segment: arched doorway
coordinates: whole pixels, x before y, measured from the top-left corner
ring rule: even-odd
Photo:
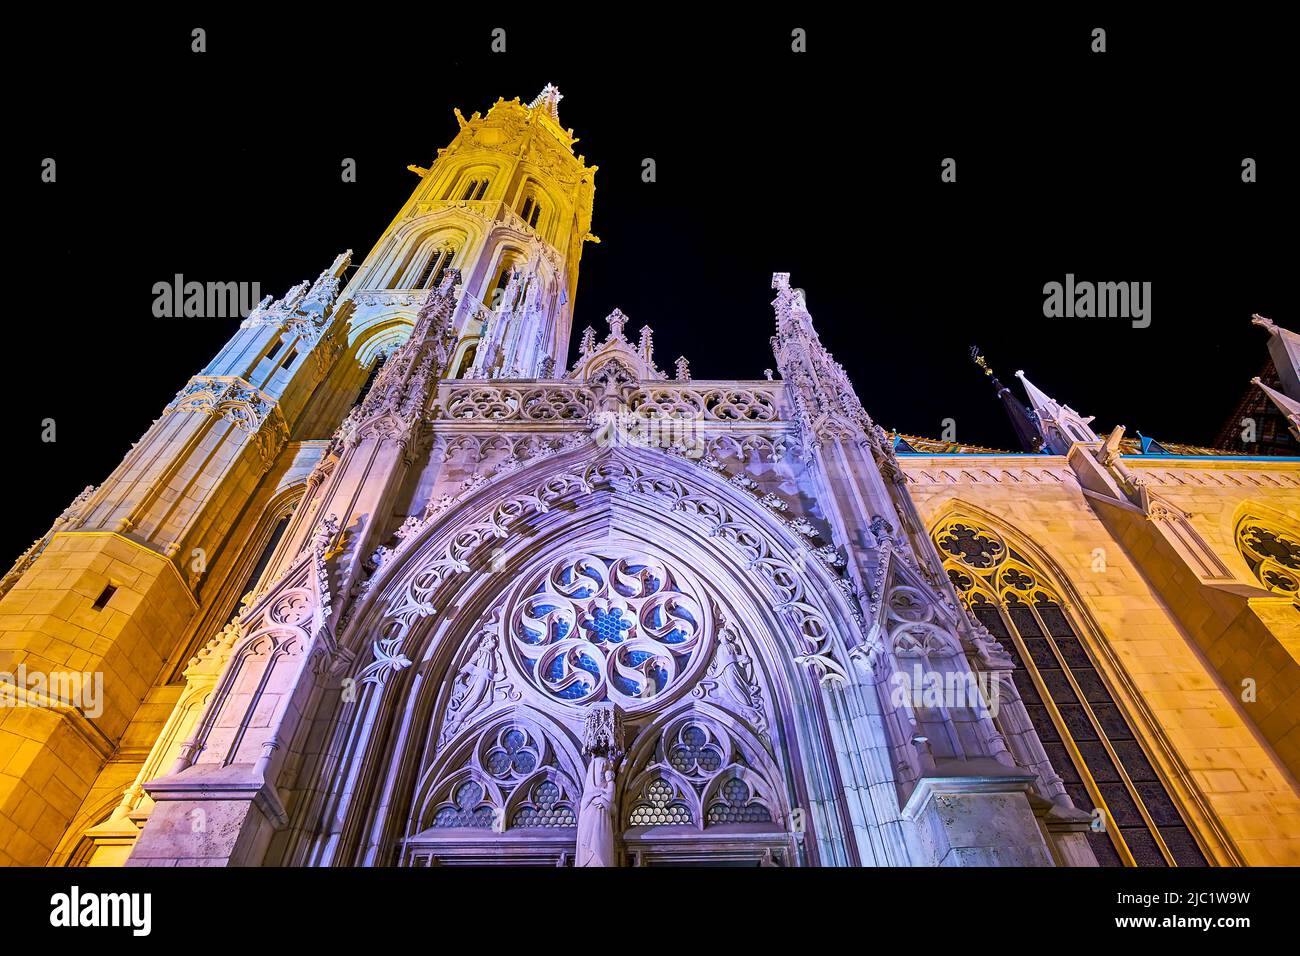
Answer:
[[[786,865],[795,862],[799,814],[792,814],[787,735],[778,731],[765,668],[755,665],[756,645],[742,622],[753,618],[704,575],[673,554],[607,526],[556,551],[551,548],[503,577],[512,582],[490,604],[442,680],[400,859],[411,864],[501,862],[564,865],[575,860],[584,789],[584,723],[593,706],[616,706],[623,737],[612,765],[615,778],[609,814],[616,864],[711,863]]]
[[[852,864],[862,859],[856,832],[859,814],[870,812],[843,783],[840,753],[878,754],[887,734],[856,680],[838,681],[851,614],[832,575],[797,553],[814,547],[704,468],[668,456],[605,451],[587,445],[481,486],[444,511],[387,565],[343,639],[359,651],[357,695],[334,712],[323,758],[308,774],[319,782],[303,817],[327,821],[314,834],[296,827],[280,860],[291,863],[448,865],[460,862],[564,865],[574,859],[585,774],[584,723],[592,707],[617,706],[626,730],[610,801],[618,865],[713,862],[747,865]],[[867,826],[889,828],[875,854],[902,859],[897,819],[863,818]]]

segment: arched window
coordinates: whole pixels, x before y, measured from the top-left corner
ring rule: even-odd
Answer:
[[[242,589],[235,595],[236,606],[226,623],[234,620],[235,616],[239,611],[239,604],[245,596],[257,587],[271,559],[287,528],[292,516],[292,508],[278,519],[248,576]]]
[[[541,204],[530,194],[525,200],[520,212],[521,219],[531,227],[536,228],[541,212]]]
[[[486,176],[477,176],[465,181],[464,189],[460,189],[460,200],[481,199],[487,194],[487,187],[491,186],[491,179]],[[455,199],[456,193],[447,196],[448,199]]]
[[[387,353],[382,352],[374,360],[369,371],[365,382],[358,394],[352,406],[354,408],[360,405],[366,398],[379,375],[388,357]]]
[[[443,248],[434,250],[424,268],[415,287],[424,289],[435,288],[441,279],[444,272],[451,264],[457,252],[456,248],[448,246]]]
[[[457,379],[464,378],[466,374],[473,366],[477,353],[477,343],[469,346],[465,351],[459,366],[453,377]]]
[[[1116,704],[1089,651],[1072,624],[1059,592],[1023,552],[1009,545],[999,533],[974,519],[955,517],[940,523],[933,536],[949,575],[964,603],[1016,661],[1015,684],[1037,733],[1075,806],[1087,812],[1100,809],[1098,828],[1089,833],[1089,842],[1101,866],[1205,866],[1205,857],[1121,708]]]

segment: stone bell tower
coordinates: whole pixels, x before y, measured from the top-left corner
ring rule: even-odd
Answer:
[[[411,293],[436,287],[445,269],[455,266],[460,272],[463,290],[453,319],[460,341],[449,370],[450,377],[499,378],[547,377],[563,367],[567,354],[583,242],[598,241],[590,232],[596,168],[572,150],[578,140],[560,124],[558,108],[562,95],[550,84],[529,104],[501,99],[484,116],[476,112],[468,119],[456,110],[460,132],[429,168],[411,167],[422,181],[358,271],[353,288]],[[383,301],[374,295],[360,304]]]

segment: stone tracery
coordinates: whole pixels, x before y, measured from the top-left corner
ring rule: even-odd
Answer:
[[[708,627],[708,614],[700,599],[680,589],[680,572],[669,570],[666,563],[641,555],[621,554],[616,557],[586,554],[560,559],[529,586],[510,614],[511,647],[515,661],[527,675],[532,685],[552,699],[581,705],[609,698],[631,711],[663,694],[677,690],[697,664]]]

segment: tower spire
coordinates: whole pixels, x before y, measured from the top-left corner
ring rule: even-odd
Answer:
[[[997,396],[1004,405],[1018,439],[1027,453],[1041,453],[1045,440],[1025,407],[997,377],[980,352],[977,346],[972,346],[970,352],[972,359],[984,372],[989,378]]]
[[[1020,379],[1030,400],[1030,405],[1046,450],[1053,454],[1062,455],[1067,454],[1071,446],[1077,442],[1097,442],[1101,440],[1090,426],[1093,416],[1084,417],[1067,405],[1060,404],[1030,382],[1021,370],[1017,370],[1014,375]]]

